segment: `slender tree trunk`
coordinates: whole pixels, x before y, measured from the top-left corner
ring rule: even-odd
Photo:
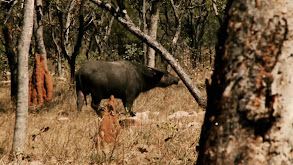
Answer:
[[[81,48],[82,46],[82,42],[83,36],[85,32],[84,31],[84,22],[83,9],[85,0],[82,0],[80,5],[79,16],[79,28],[77,41],[74,47],[74,50],[72,54],[71,59],[69,63],[70,63],[71,73],[71,83],[73,83],[75,78],[75,68],[76,58],[80,53]]]
[[[70,77],[71,79],[70,78],[72,85],[74,83],[75,77],[74,79],[75,75],[75,70],[76,56],[75,56],[71,57],[71,59],[69,65],[70,63]]]
[[[75,6],[75,0],[70,0],[72,1],[69,1],[66,10],[67,8],[67,13],[66,17],[65,21],[66,19],[65,26],[65,45],[68,45],[69,41],[69,34],[70,30],[71,18],[72,20],[71,16],[71,12]]]
[[[6,24],[3,28],[3,34],[5,41],[5,52],[8,59],[9,66],[11,75],[11,100],[16,103],[17,91],[17,59],[15,51],[12,49],[14,49],[12,37],[12,18],[9,18],[8,22]]]
[[[171,53],[174,53],[175,48],[177,44],[178,39],[179,40],[181,29],[181,20],[178,13],[177,7],[175,5],[173,0],[170,0],[171,4],[174,14],[176,22],[176,31],[172,40],[171,47],[170,45],[171,51]]]
[[[293,164],[293,158],[292,154],[293,148],[293,117],[292,113],[293,105],[292,85],[293,77],[293,60],[290,56],[293,51],[293,12],[293,2],[290,0],[281,0],[277,1],[273,0],[261,1],[247,0],[243,1],[238,0],[234,1],[228,1],[227,8],[227,18],[224,22],[219,33],[219,40],[215,63],[215,70],[212,77],[212,84],[207,88],[208,98],[208,104],[205,119],[200,138],[198,164],[222,165],[233,164],[272,165],[289,164]]]
[[[174,69],[177,74],[181,79],[188,89],[199,105],[205,108],[206,106],[206,99],[204,95],[199,90],[196,85],[194,85],[192,81],[189,77],[184,71],[172,55],[159,43],[154,39],[148,35],[144,33],[137,27],[135,25],[130,19],[126,11],[123,17],[116,10],[116,9],[111,6],[111,5],[99,0],[90,0],[94,3],[100,7],[108,11],[128,30],[140,39],[146,43],[161,54],[171,66]]]
[[[143,27],[143,31],[146,35],[147,32],[147,28],[146,15],[146,0],[143,0],[142,5],[142,17]],[[146,65],[148,64],[147,51],[147,44],[145,43],[143,43],[143,50],[144,64]]]
[[[196,19],[193,12],[190,17],[191,17],[190,33],[192,37],[191,48],[192,46],[195,50],[193,54],[192,52],[190,59],[191,59],[191,63],[194,68],[197,67],[197,63],[201,64],[201,58],[202,60],[201,53],[201,45],[203,41],[203,37],[205,32],[205,28],[206,22],[208,15],[207,8],[206,10],[205,4],[206,0],[202,0],[201,3],[201,5],[198,10],[199,10],[199,16],[196,16]],[[197,21],[192,21],[195,20]]]
[[[152,2],[152,6],[150,14],[151,15],[149,29],[149,36],[156,40],[157,34],[158,25],[159,15],[159,11],[160,1],[158,0],[156,0]],[[155,67],[155,53],[156,53],[154,49],[150,47],[148,49],[148,66],[151,67]]]
[[[35,57],[35,63],[33,72],[31,78],[29,82],[29,105],[41,105],[45,103],[46,101],[50,101],[52,99],[53,89],[53,81],[47,66],[47,57],[43,36],[43,23],[42,0],[35,0],[36,5],[35,10],[36,11],[34,15],[34,34],[36,45],[35,43],[36,48]]]
[[[54,33],[53,28],[52,30],[52,38],[56,48],[57,52],[57,65],[58,75],[59,77],[63,77],[64,76],[62,68],[62,61],[61,50],[60,46],[59,46]]]
[[[18,44],[18,85],[17,100],[16,115],[14,135],[12,153],[18,157],[21,157],[25,150],[26,132],[28,109],[28,84],[29,80],[28,67],[28,56],[31,39],[33,30],[34,4],[34,0],[24,0],[24,15],[22,29]]]
[[[64,75],[64,73],[62,67],[62,58],[61,53],[62,52],[58,51],[58,55],[57,58],[58,62],[57,63],[58,75],[59,77],[63,77]]]
[[[85,2],[85,0],[82,0],[80,5],[79,16],[79,28],[77,40],[74,46],[74,49],[70,57],[67,49],[68,41],[68,28],[70,28],[66,26],[70,25],[70,15],[69,11],[72,10],[73,7],[75,3],[75,0],[71,0],[68,5],[67,10],[69,10],[66,19],[65,30],[63,25],[64,21],[63,22],[65,15],[59,8],[57,8],[60,25],[60,32],[61,38],[60,36],[61,44],[61,51],[63,55],[68,62],[70,66],[70,72],[71,70],[70,77],[70,82],[72,83],[74,82],[75,68],[76,57],[79,55],[81,46],[82,46],[82,42],[83,36],[85,32],[84,21],[83,11],[83,7]]]
[[[51,36],[55,46],[57,53],[57,65],[58,75],[59,77],[63,77],[62,64],[61,49],[60,45],[58,44],[57,39],[55,35],[55,30],[53,26],[51,26]],[[48,16],[49,24],[53,23],[52,22],[52,15],[49,9],[47,16]],[[59,18],[59,15],[58,16]]]
[[[44,58],[45,65],[45,69],[47,69],[47,55],[44,42],[43,35],[43,9],[42,0],[35,0],[36,5],[35,10],[36,10],[34,18],[34,34],[36,42],[36,53],[42,55]]]
[[[112,28],[112,26],[114,22],[114,17],[112,17],[110,21],[107,30],[106,28],[106,32],[104,38],[103,37],[104,43],[106,43],[107,45],[108,41]]]

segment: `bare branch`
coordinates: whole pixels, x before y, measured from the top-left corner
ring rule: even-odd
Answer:
[[[173,0],[170,0],[172,8],[174,12],[176,23],[177,26],[175,34],[172,40],[171,47],[171,49],[173,49],[177,43],[178,40],[180,36],[181,28],[181,19],[178,14],[177,9],[177,7],[175,5]]]
[[[107,42],[112,29],[112,26],[114,21],[114,17],[112,17],[109,23],[109,25],[107,29],[106,28],[106,33],[103,39],[106,44]]]
[[[72,11],[75,5],[75,0],[71,0],[68,5],[66,10],[68,11],[66,18],[65,31],[65,44],[66,46],[69,40],[69,28],[71,24],[71,9]]]
[[[13,1],[8,1],[5,3],[9,3],[13,2],[10,7],[7,15],[6,16],[4,23],[5,25],[8,19],[9,19],[13,8],[18,2],[17,0]]]
[[[217,9],[216,4],[216,0],[211,1],[213,2],[213,8],[216,16],[218,16],[219,15]]]
[[[213,9],[218,20],[220,24],[222,24],[222,20],[220,16],[219,15],[216,4],[216,0],[214,0],[212,1],[213,5]]]

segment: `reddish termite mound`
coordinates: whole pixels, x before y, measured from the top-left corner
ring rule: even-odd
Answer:
[[[107,106],[103,112],[102,113],[102,120],[100,126],[98,135],[100,140],[98,141],[100,141],[99,145],[103,147],[104,147],[105,144],[111,144],[115,143],[118,139],[119,132],[121,128],[121,127],[118,120],[116,109],[114,104],[115,102],[114,96],[112,95]]]
[[[32,76],[30,79],[29,84],[29,105],[41,105],[45,103],[46,101],[50,101],[52,99],[53,93],[53,81],[51,76],[49,72],[46,68],[44,57],[44,56],[37,54],[36,53],[35,59],[35,63]]]

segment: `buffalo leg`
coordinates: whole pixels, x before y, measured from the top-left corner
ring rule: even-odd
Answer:
[[[94,109],[98,116],[101,116],[101,111],[99,110],[99,106],[101,99],[97,99],[93,97],[92,98],[91,107]]]
[[[122,99],[123,104],[126,112],[130,114],[130,116],[133,116],[131,117],[135,116],[135,114],[132,110],[132,107],[134,99],[128,98],[126,99]]]
[[[84,97],[85,99],[84,95],[81,90],[78,90],[76,91],[77,95],[77,109],[79,113],[82,109],[84,102]]]

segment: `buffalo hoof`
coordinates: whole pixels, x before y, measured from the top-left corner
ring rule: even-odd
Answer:
[[[129,113],[131,117],[132,117],[136,116],[135,112],[131,111]]]

